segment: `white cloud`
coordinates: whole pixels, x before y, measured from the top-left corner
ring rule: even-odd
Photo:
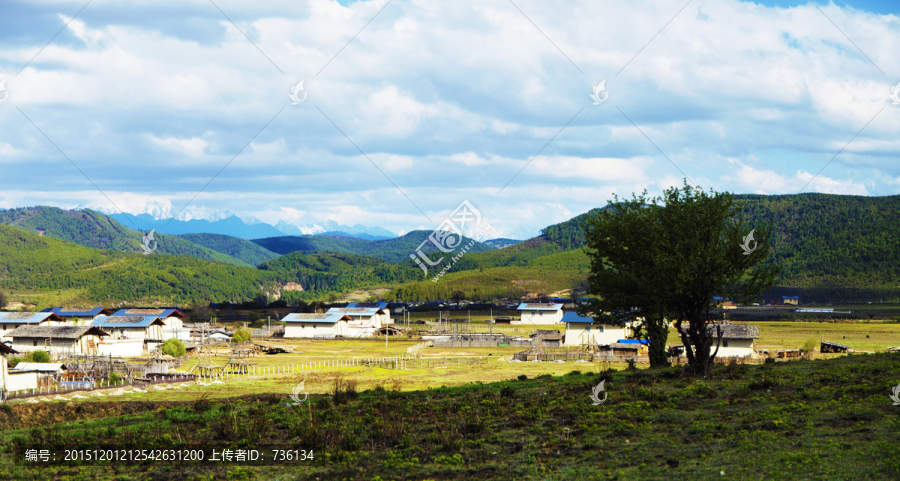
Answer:
[[[153,141],[160,145],[170,149],[182,152],[192,157],[198,157],[204,153],[204,149],[210,144],[206,141],[199,138],[193,138],[183,139],[170,137],[166,138],[159,138],[152,136],[151,137]]]

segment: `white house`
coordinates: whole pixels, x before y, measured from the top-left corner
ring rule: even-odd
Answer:
[[[326,313],[292,313],[287,315],[281,320],[285,322],[285,338],[302,338],[327,337],[347,337],[349,322],[352,322],[352,318],[348,315],[335,312],[330,312]]]
[[[89,324],[98,317],[103,316],[108,316],[112,315],[112,311],[103,307],[97,307],[87,310],[82,310],[73,308],[69,309],[61,307],[43,309],[43,312],[51,312],[59,316],[65,320],[67,325],[72,325]]]
[[[0,312],[0,338],[8,338],[7,333],[19,327],[28,325],[55,326],[65,324],[65,320],[61,317],[54,313],[48,312],[41,312],[37,313],[29,312]]]
[[[722,331],[722,337],[718,352],[716,357],[750,357],[755,356],[755,339],[759,339],[759,327],[752,325],[723,324],[708,326],[709,331],[713,336],[713,342],[715,342],[716,330],[717,325]],[[715,347],[711,348],[714,352]]]
[[[64,353],[87,354],[96,354],[100,339],[109,335],[97,326],[59,326],[25,325],[7,333],[6,337],[12,338],[12,349],[21,352],[27,352],[39,350],[44,350],[56,355]]]
[[[208,338],[212,341],[219,342],[230,342],[232,339],[232,334],[225,331],[220,330],[216,330],[208,334]]]
[[[383,327],[382,321],[384,320],[386,315],[385,310],[379,307],[347,307],[345,308],[332,308],[327,311],[328,314],[338,314],[347,315],[351,320],[347,322],[347,337],[374,337],[376,330]]]
[[[628,329],[624,327],[606,325],[595,322],[592,317],[584,317],[573,311],[569,311],[564,314],[561,321],[566,324],[565,340],[564,347],[596,346],[609,345],[615,343],[620,339],[624,339],[628,337]]]
[[[521,317],[520,324],[527,324],[536,325],[555,324],[562,322],[563,310],[563,304],[551,303],[522,303],[517,307]]]
[[[164,324],[160,334],[163,341],[171,338],[175,338],[184,341],[190,340],[190,330],[184,328],[184,314],[176,309],[133,308],[131,309],[121,309],[114,314],[114,316],[133,316],[138,317],[155,316],[161,319]]]

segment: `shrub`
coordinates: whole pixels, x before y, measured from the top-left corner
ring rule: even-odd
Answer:
[[[23,362],[23,358],[19,356],[14,356],[9,359],[9,363],[10,363],[12,367],[16,367],[20,362]]]
[[[354,380],[347,380],[340,376],[335,379],[332,388],[332,397],[333,401],[336,405],[341,404],[345,404],[350,400],[357,399],[359,396],[357,389],[358,382]]]
[[[39,363],[46,363],[51,362],[51,358],[49,354],[42,350],[37,350],[29,353],[32,361]]]
[[[523,381],[528,379],[528,376],[526,374],[522,374],[517,377],[518,380]]]
[[[236,343],[240,343],[248,341],[252,339],[252,334],[250,330],[246,328],[238,328],[234,333],[232,337],[232,342]]]
[[[814,338],[808,338],[804,343],[802,347],[803,357],[808,360],[812,359],[817,343]]]
[[[181,357],[185,355],[186,351],[184,344],[180,340],[172,338],[168,340],[162,345],[161,350],[163,353],[177,358]]]
[[[116,371],[112,371],[109,373],[109,377],[108,379],[111,385],[112,384],[118,384],[121,380],[120,376],[119,375]]]
[[[500,395],[503,397],[507,397],[507,398],[511,397],[515,394],[516,390],[516,389],[510,386],[503,386],[500,391]]]

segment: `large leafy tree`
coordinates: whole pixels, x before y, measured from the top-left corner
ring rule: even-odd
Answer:
[[[591,292],[599,298],[585,307],[605,318],[622,322],[630,317],[640,318],[634,333],[650,341],[651,366],[665,364],[665,346],[669,320],[674,320],[690,364],[707,372],[718,351],[722,333],[715,312],[715,296],[726,296],[738,302],[751,302],[775,283],[779,270],[778,266],[761,264],[769,254],[771,230],[767,225],[756,226],[752,241],[747,237],[750,232],[730,193],[704,192],[685,183],[683,187],[667,189],[661,197],[648,199],[645,193],[626,202],[614,202],[585,222],[585,236],[591,263],[591,271],[588,280]]]
[[[620,201],[616,195],[606,208],[591,215],[584,222],[586,249],[591,265],[588,281],[589,293],[597,297],[581,306],[584,312],[592,314],[600,322],[615,325],[631,324],[633,336],[649,341],[649,348],[651,367],[664,366],[668,364],[665,347],[668,335],[668,327],[666,317],[668,307],[661,293],[665,288],[665,279],[660,275],[667,257],[660,239],[663,235],[659,218],[660,208],[647,199],[645,191],[640,197],[634,195],[631,201]]]

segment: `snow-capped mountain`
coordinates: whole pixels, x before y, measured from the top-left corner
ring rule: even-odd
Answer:
[[[280,220],[274,227],[287,235],[312,235],[325,233],[338,232],[353,235],[363,235],[367,238],[394,238],[398,236],[392,232],[380,227],[371,227],[358,224],[351,226],[343,225],[331,220],[319,223],[309,223],[301,225],[296,225]]]
[[[234,215],[226,210],[215,210],[200,206],[190,205],[179,212],[169,201],[160,201],[138,202],[126,200],[118,205],[123,212],[135,215],[147,214],[157,220],[170,219],[174,218],[181,221],[202,220],[213,222],[225,219]],[[121,213],[107,203],[101,204],[89,204],[79,205],[76,209],[88,208],[109,215]]]

